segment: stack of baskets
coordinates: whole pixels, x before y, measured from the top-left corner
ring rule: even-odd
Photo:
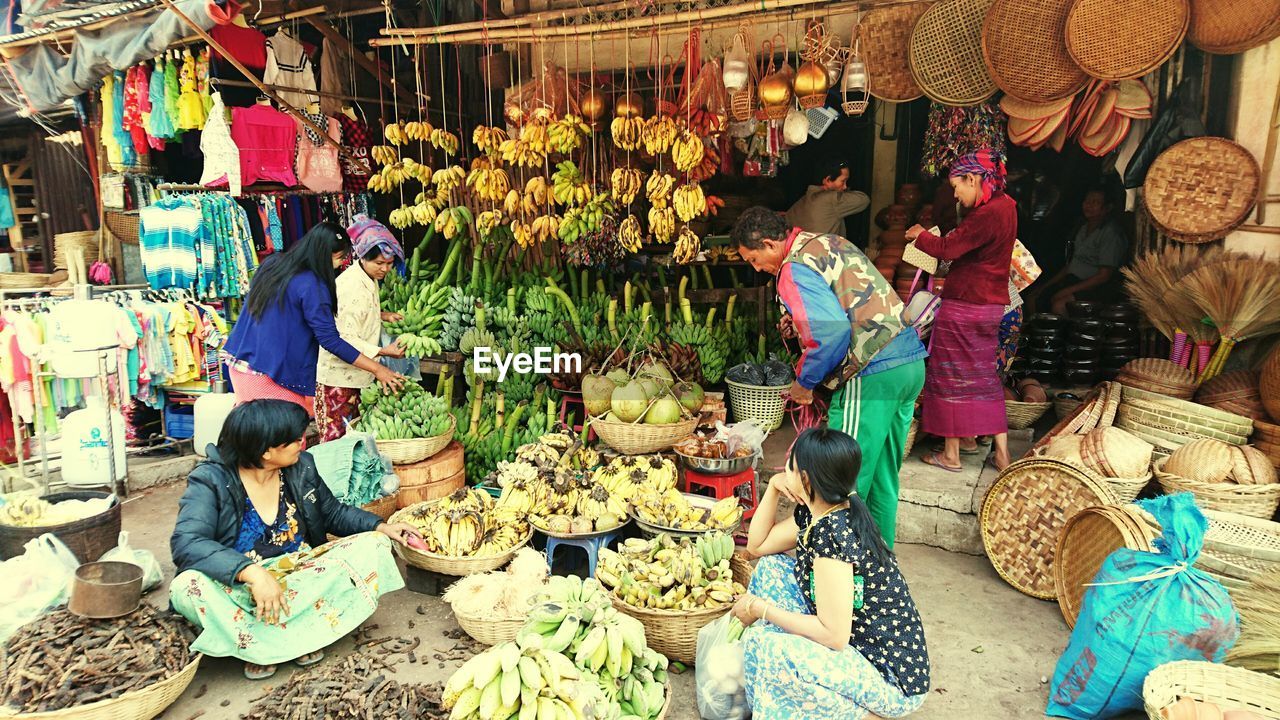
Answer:
[[[1221,375],[1207,381],[1200,386],[1195,395],[1195,401],[1200,404],[1257,421],[1266,421],[1268,417],[1262,403],[1260,389],[1260,375],[1257,371],[1242,370]]]
[[[1280,425],[1276,425],[1266,422],[1255,420],[1254,425],[1254,433],[1252,437],[1252,443],[1254,447],[1265,454],[1271,461],[1274,466],[1280,468]]]
[[[1084,470],[1108,486],[1117,502],[1125,503],[1132,502],[1150,482],[1153,446],[1117,427],[1100,427],[1082,435],[1064,435],[1057,438],[1038,452],[1043,456],[1064,461]]]
[[[759,425],[768,432],[778,429],[783,423],[785,404],[785,392],[790,385],[776,386],[760,386],[741,383],[726,379],[729,390],[730,406],[735,422],[750,421]]]
[[[45,273],[10,272],[0,273],[0,290],[23,289],[48,287],[52,275]]]
[[[1058,538],[1053,572],[1058,604],[1069,627],[1073,627],[1082,605],[1087,583],[1092,582],[1107,557],[1120,548],[1150,552],[1154,551],[1153,542],[1159,531],[1151,527],[1133,505],[1102,505],[1087,508],[1070,518]]]
[[[1253,431],[1253,422],[1250,418],[1134,387],[1125,386],[1122,401],[1117,413],[1115,424],[1166,451],[1173,451],[1192,441],[1200,439],[1213,439],[1233,445],[1244,445]]]
[[[1277,480],[1277,472],[1267,456],[1254,448],[1233,446],[1219,441],[1206,439],[1191,442],[1174,452],[1167,460],[1155,463],[1155,474],[1166,493],[1192,492],[1202,509],[1234,513],[1266,519],[1271,518],[1280,505],[1280,484]]]
[[[1158,666],[1146,676],[1143,686],[1143,700],[1146,713],[1150,720],[1163,720],[1175,716],[1164,712],[1184,697],[1216,705],[1220,711],[1241,710],[1251,711],[1251,715],[1245,716],[1273,720],[1280,717],[1280,678],[1242,668],[1210,662],[1192,661],[1177,661]]]
[[[1166,360],[1151,358],[1143,358],[1132,361],[1124,366],[1116,377],[1116,381],[1126,386],[1158,394],[1190,401],[1196,390],[1196,377],[1189,369]]]
[[[86,268],[99,260],[100,252],[99,231],[79,231],[77,232],[60,233],[55,235],[55,267],[62,268],[69,268],[72,260],[71,255],[72,251],[80,249],[83,253]]]

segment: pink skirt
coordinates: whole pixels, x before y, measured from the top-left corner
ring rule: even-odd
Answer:
[[[998,305],[982,305],[944,298],[932,326],[925,385],[921,395],[921,429],[929,434],[941,437],[964,437],[1005,433],[1008,429],[1003,389],[997,367],[998,336],[1004,309]]]
[[[260,399],[276,399],[289,401],[297,404],[307,411],[308,415],[314,417],[314,398],[301,395],[277,384],[267,375],[254,372],[247,372],[230,365],[228,369],[236,398],[238,404]]]

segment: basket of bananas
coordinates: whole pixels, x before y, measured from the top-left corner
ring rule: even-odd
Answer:
[[[644,534],[651,537],[660,534],[694,537],[709,531],[719,531],[731,534],[740,527],[743,516],[737,497],[731,496],[717,501],[698,494],[680,492],[673,488],[659,491],[648,487],[639,489],[631,498],[631,515]]]
[[[495,506],[493,498],[485,491],[473,488],[461,488],[445,498],[412,505],[397,512],[388,520],[393,523],[403,522],[415,527],[421,537],[411,537],[408,546],[396,544],[395,550],[405,562],[418,568],[457,577],[494,570],[506,564],[518,550],[529,542],[532,532],[523,514]]]
[[[705,625],[729,611],[750,580],[752,568],[745,558],[735,554],[732,536],[714,531],[694,538],[678,538],[663,534],[648,540],[632,538],[625,541],[616,552],[608,549],[600,550],[596,577],[611,593],[611,599],[618,610],[641,621],[650,647],[673,660],[688,663],[695,662],[698,631]]]
[[[451,443],[455,432],[456,422],[444,398],[431,394],[418,384],[408,382],[400,393],[394,394],[384,393],[376,385],[363,388],[360,397],[360,419],[352,428],[373,434],[379,451],[397,465],[405,465],[420,462],[437,454]]]

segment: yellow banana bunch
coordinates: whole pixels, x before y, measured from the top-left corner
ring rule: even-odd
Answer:
[[[583,206],[592,198],[592,192],[580,170],[574,162],[566,160],[557,164],[557,169],[552,178],[553,183],[552,194],[556,202],[563,206]]]
[[[397,229],[405,229],[414,222],[412,208],[408,206],[403,206],[390,212],[389,219],[391,226]]]
[[[480,150],[488,155],[493,155],[499,152],[501,145],[509,138],[504,130],[500,128],[485,126],[477,126],[473,132],[473,144]]]
[[[580,117],[570,114],[551,124],[548,129],[548,145],[551,150],[563,154],[567,154],[581,147],[583,138],[590,134],[590,129]]]
[[[534,244],[535,240],[531,227],[522,220],[516,219],[511,222],[510,228],[516,242],[520,248],[526,248],[530,247]]]
[[[670,175],[655,170],[646,183],[646,194],[651,204],[655,207],[668,207],[670,200],[671,194],[675,184],[675,178]]]
[[[680,132],[672,147],[672,155],[677,169],[683,172],[690,172],[702,162],[705,152],[702,140],[692,131],[685,129]]]
[[[691,230],[685,225],[679,232],[673,254],[674,259],[679,263],[683,264],[687,264],[696,260],[701,250],[700,238]]]
[[[533,122],[525,125],[521,128],[520,139],[528,148],[530,152],[545,159],[550,150],[549,134],[548,125],[544,122]]]
[[[390,165],[386,165],[377,172],[370,176],[368,185],[369,189],[375,192],[388,193],[401,185],[404,181],[413,177],[407,170],[403,162],[397,162]]]
[[[489,236],[497,227],[503,223],[503,214],[501,210],[495,209],[483,212],[479,215],[476,221],[478,232],[483,236]]]
[[[437,128],[431,130],[429,139],[431,144],[442,151],[447,155],[452,156],[457,155],[460,142],[457,136],[450,132]]]
[[[404,124],[403,131],[405,137],[410,140],[419,141],[423,141],[428,139],[433,129],[429,122],[411,121]]]
[[[550,192],[546,177],[539,175],[531,178],[527,181],[524,192],[526,207],[531,204],[535,207],[540,208],[545,207],[548,203]]]
[[[460,166],[449,166],[433,172],[431,179],[431,183],[436,187],[438,193],[448,193],[460,186],[462,182],[466,179],[466,173]]]
[[[650,456],[619,456],[596,470],[592,478],[594,482],[604,485],[611,494],[619,496],[623,502],[629,502],[640,488],[650,488],[660,494],[676,486],[679,474],[676,465],[670,459],[657,455]]]
[[[655,157],[664,154],[670,150],[677,136],[678,129],[675,123],[669,116],[654,116],[645,122],[642,134],[642,141],[646,152]]]
[[[395,146],[399,146],[408,143],[408,138],[401,123],[396,122],[385,125],[384,132],[384,138],[390,143]]]
[[[643,175],[640,170],[632,168],[616,168],[611,175],[611,190],[613,199],[624,205],[630,205],[639,193],[643,185]]]
[[[410,208],[412,215],[413,222],[424,227],[432,225],[436,220],[438,213],[438,209],[435,204],[428,202],[419,202]]]
[[[488,163],[484,162],[483,166],[475,168],[467,177],[466,183],[480,199],[492,202],[502,202],[510,190],[510,184],[508,174],[504,169],[487,167]]]
[[[675,232],[675,220],[674,211],[669,207],[659,207],[655,205],[649,210],[648,219],[650,231],[656,241],[662,243],[670,242]]]
[[[411,158],[404,158],[401,163],[407,179],[414,179],[424,184],[430,180],[432,173],[430,166],[420,163]]]
[[[541,243],[545,242],[553,238],[558,237],[560,220],[559,216],[555,215],[543,215],[534,219],[531,229],[536,242]]]
[[[443,234],[446,239],[452,239],[456,236],[468,230],[472,220],[470,211],[464,206],[455,206],[441,211],[436,217],[434,226],[437,233]]]
[[[616,117],[611,124],[611,133],[615,146],[625,151],[633,151],[639,149],[642,143],[642,136],[645,125],[644,119],[639,117]]]
[[[643,236],[638,218],[634,215],[628,215],[622,222],[619,227],[618,236],[619,241],[622,247],[629,252],[638,252],[642,246]]]
[[[373,160],[381,165],[389,165],[399,161],[398,151],[393,147],[385,145],[377,145],[370,148],[370,154]]]
[[[691,183],[682,186],[675,190],[673,197],[673,205],[679,220],[686,223],[701,215],[705,214],[707,208],[705,195],[699,184]]]
[[[508,216],[513,218],[519,215],[522,209],[522,196],[519,190],[512,189],[507,192],[503,202],[503,209]]]

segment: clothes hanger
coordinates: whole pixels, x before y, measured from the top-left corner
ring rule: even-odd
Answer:
[[[232,21],[233,24],[246,29],[250,27],[242,12],[236,14]]]
[[[345,103],[341,108],[341,112],[346,116],[353,121],[358,121],[356,114],[351,105]]]

